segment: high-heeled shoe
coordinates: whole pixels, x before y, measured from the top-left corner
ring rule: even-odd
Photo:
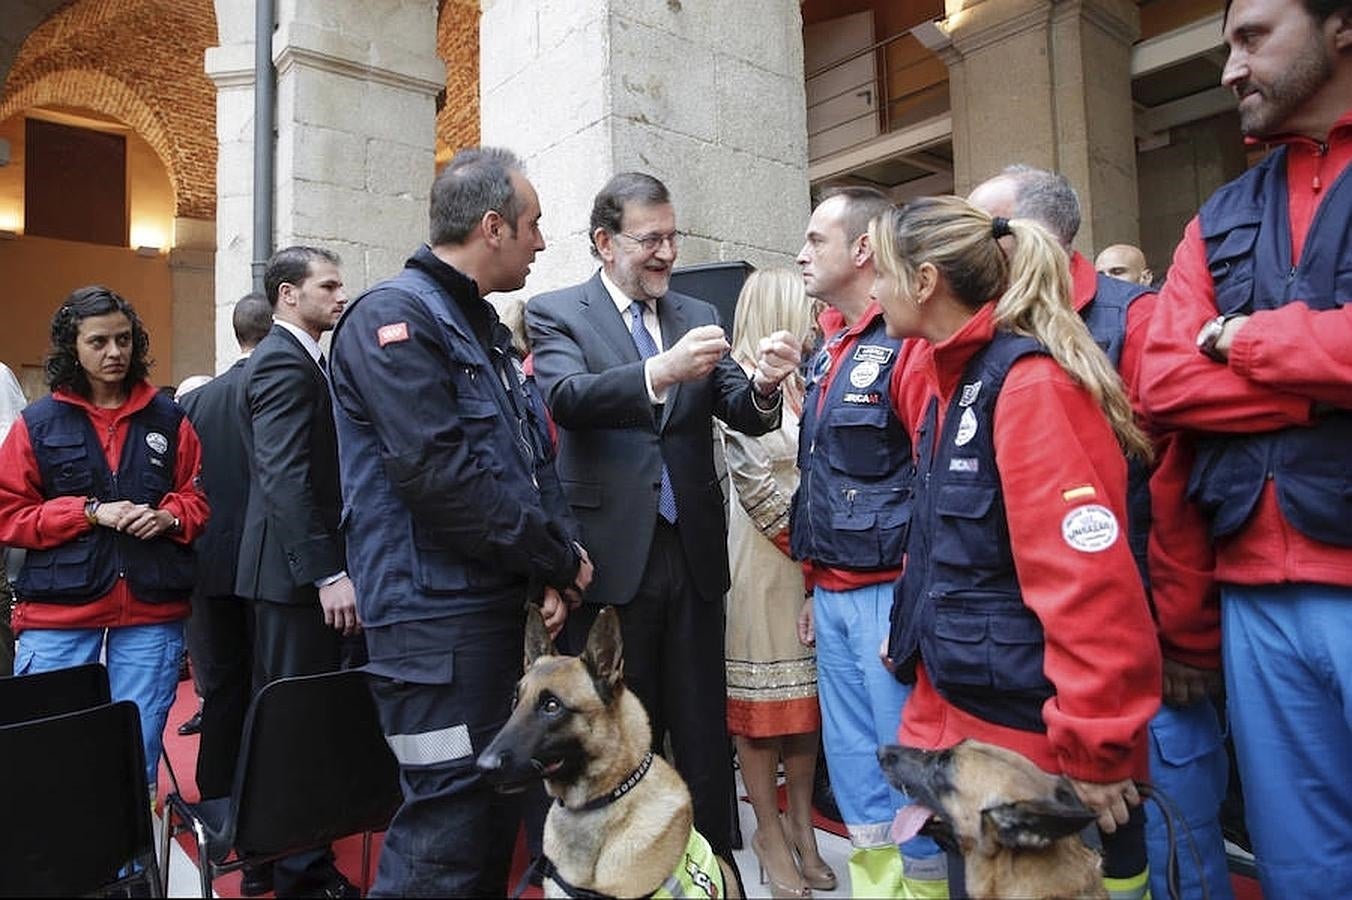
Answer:
[[[806,885],[815,890],[834,891],[839,883],[836,874],[820,855],[810,824],[806,838],[787,817],[782,817],[781,825],[797,863],[800,872]]]
[[[771,898],[812,898],[811,890],[803,880],[801,873],[794,867],[794,883],[786,883],[775,877],[773,872],[768,872],[765,862],[769,855],[763,849],[763,836],[758,829],[753,835],[750,844],[758,862],[760,884],[769,886]],[[792,859],[792,850],[790,850],[790,859]]]

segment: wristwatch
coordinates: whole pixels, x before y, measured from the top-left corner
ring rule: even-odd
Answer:
[[[1230,320],[1247,314],[1240,312],[1233,312],[1216,316],[1205,323],[1199,331],[1196,338],[1196,344],[1199,352],[1211,359],[1218,362],[1225,362],[1225,358],[1217,352],[1217,346],[1226,325]]]
[[[84,506],[84,513],[87,520],[90,525],[97,525],[97,510],[100,505],[100,501],[94,497],[87,497]]]

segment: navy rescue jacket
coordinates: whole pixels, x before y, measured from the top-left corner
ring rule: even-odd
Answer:
[[[1103,349],[1114,369],[1119,371],[1126,333],[1128,309],[1138,299],[1153,290],[1149,287],[1098,274],[1095,296],[1078,312],[1096,342]],[[1132,554],[1148,594],[1150,584],[1147,560],[1148,541],[1152,517],[1149,487],[1150,469],[1145,462],[1133,456],[1128,458],[1127,534]]]
[[[331,364],[344,505],[341,521],[361,619],[367,631],[372,671],[400,678],[411,651],[377,647],[387,626],[434,620],[492,609],[519,609],[529,593],[570,585],[577,572],[576,529],[555,474],[543,406],[510,347],[510,333],[499,323],[473,281],[436,258],[424,246],[398,275],[373,287],[349,305],[333,334]]]
[[[100,440],[86,414],[77,407],[48,396],[30,405],[22,413],[40,476],[43,499],[65,496],[92,497],[104,502],[126,500],[155,507],[173,488],[182,410],[171,400],[157,393],[145,407],[129,416],[129,429],[116,473],[109,468]],[[29,550],[16,583],[17,594],[26,601],[72,605],[88,604],[108,594],[119,577],[125,577],[134,598],[151,604],[185,600],[194,586],[195,560],[192,548],[162,536],[145,541],[109,528],[97,527],[63,544],[46,550]]]
[[[955,706],[990,722],[1027,731],[1045,732],[1042,705],[1055,691],[1043,672],[1045,637],[1039,618],[1023,601],[1012,555],[1003,494],[994,448],[994,416],[997,398],[1011,367],[1020,357],[1047,352],[1036,340],[1001,331],[969,361],[945,417],[943,435],[935,435],[939,398],[932,399],[917,434],[920,462],[905,573],[898,582],[894,599],[888,653],[899,681],[915,684],[917,662],[923,659],[927,675],[940,695]]]
[[[832,568],[867,571],[897,568],[901,565],[911,516],[911,489],[914,472],[910,439],[894,411],[890,391],[893,369],[897,364],[901,342],[887,336],[881,314],[859,333],[852,351],[842,355],[823,397],[822,383],[831,363],[830,344],[819,351],[810,369],[800,428],[798,464],[802,476],[790,507],[790,540],[792,556]]]
[[[1281,146],[1243,176],[1219,189],[1199,211],[1199,222],[1219,314],[1248,314],[1301,301],[1314,310],[1336,309],[1352,299],[1352,175],[1346,169],[1328,191],[1311,224],[1298,264],[1293,267],[1285,164],[1287,149]],[[1352,438],[1352,412],[1332,408],[1317,416],[1311,425],[1254,434],[1208,435],[1195,440],[1196,456],[1187,494],[1211,520],[1213,537],[1223,537],[1239,530],[1252,514],[1266,481],[1273,480],[1281,513],[1299,531],[1312,539],[1339,546],[1352,546],[1352,481],[1346,461]]]

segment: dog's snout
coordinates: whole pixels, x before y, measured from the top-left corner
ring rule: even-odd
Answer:
[[[510,750],[506,749],[500,750],[490,747],[481,754],[476,761],[476,766],[481,772],[490,773],[498,773],[510,770],[512,763],[512,755]]]
[[[895,745],[886,745],[878,747],[877,754],[877,758],[880,764],[884,767],[895,765],[899,758],[898,747]]]

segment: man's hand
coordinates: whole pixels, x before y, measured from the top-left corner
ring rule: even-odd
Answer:
[[[1118,825],[1126,824],[1130,815],[1129,807],[1140,806],[1141,800],[1134,783],[1131,779],[1108,783],[1102,783],[1083,781],[1071,778],[1071,783],[1080,798],[1098,817],[1098,826],[1105,833],[1111,834],[1116,831]]]
[[[337,581],[318,589],[320,604],[322,608],[325,624],[339,631],[346,637],[361,631],[361,624],[356,609],[354,585],[350,577],[344,576]]]
[[[1218,671],[1193,667],[1165,658],[1163,662],[1163,685],[1162,698],[1164,703],[1178,707],[1190,705],[1208,696],[1218,694],[1222,677]]]
[[[797,622],[798,637],[802,645],[806,647],[815,647],[815,628],[812,597],[810,593],[803,602]]]
[[[566,620],[569,610],[569,604],[565,602],[557,590],[553,588],[546,587],[540,608],[546,628],[551,639],[556,639]]]
[[[753,377],[756,390],[763,396],[768,396],[777,388],[782,381],[796,370],[801,362],[801,345],[789,332],[780,330],[760,340],[759,344],[756,371]]]
[[[671,385],[697,380],[709,374],[730,347],[723,329],[716,325],[705,325],[694,328],[687,332],[670,348],[650,359],[652,384],[654,392],[659,396]]]

